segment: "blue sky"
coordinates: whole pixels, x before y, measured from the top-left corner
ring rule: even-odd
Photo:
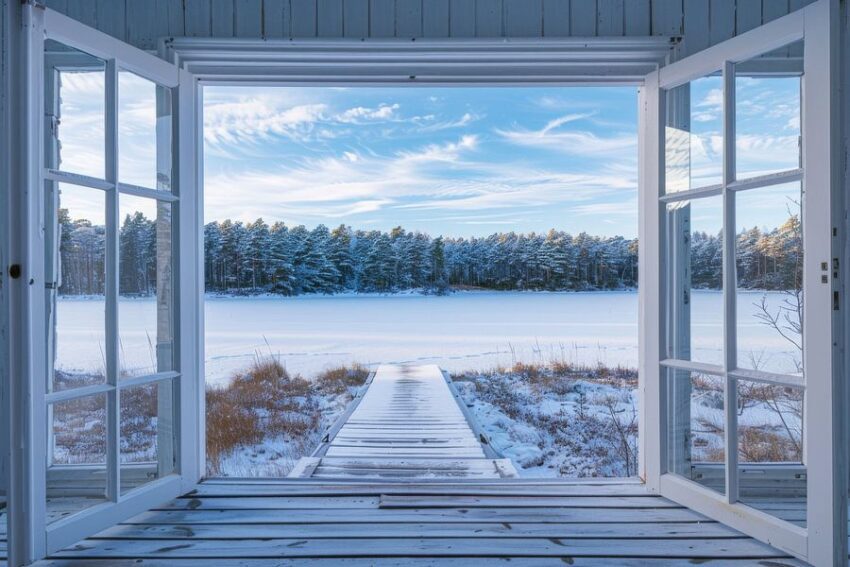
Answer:
[[[283,221],[290,225],[348,224],[356,228],[387,230],[395,226],[453,236],[484,235],[501,231],[542,232],[554,228],[572,232],[635,237],[637,232],[637,89],[624,87],[454,88],[205,87],[205,201],[207,221],[221,219]],[[741,78],[736,79],[737,161],[739,178],[796,168],[799,154],[800,101],[799,78]],[[61,169],[103,178],[104,81],[101,73],[62,74]],[[155,183],[156,157],[155,86],[129,73],[120,74],[120,180],[150,187]],[[722,159],[722,97],[720,77],[710,76],[691,83],[691,133],[684,133],[685,186],[693,188],[718,181]],[[787,217],[788,187],[759,191],[763,198],[743,199],[738,217],[763,227],[779,226]],[[96,191],[68,191],[63,195],[62,204],[74,217],[103,222],[103,201]],[[714,226],[719,211],[705,204],[705,218],[695,215],[693,226]],[[153,216],[153,202],[139,202],[138,207]]]
[[[634,237],[637,231],[637,94],[635,88],[265,88],[205,87],[205,204],[207,221],[228,217],[248,221],[261,216],[268,222],[283,220],[289,225],[348,224],[356,228],[387,230],[395,226],[452,236],[482,235],[500,231],[545,231],[552,227],[575,232]]]

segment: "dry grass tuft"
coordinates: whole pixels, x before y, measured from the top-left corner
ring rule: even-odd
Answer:
[[[314,385],[299,376],[291,376],[275,357],[258,357],[247,371],[236,375],[229,385],[219,388],[207,387],[207,442],[208,474],[213,475],[221,474],[222,459],[237,449],[261,443],[267,435],[282,436],[299,444],[307,441],[320,424],[321,413]]]
[[[316,383],[322,392],[339,395],[347,392],[352,388],[358,388],[364,384],[369,375],[369,371],[366,367],[355,363],[352,367],[340,366],[326,370],[317,376]]]

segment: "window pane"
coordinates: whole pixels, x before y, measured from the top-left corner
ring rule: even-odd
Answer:
[[[119,74],[119,113],[118,130],[119,152],[119,182],[167,191],[171,191],[171,91],[133,73],[121,70]]]
[[[48,407],[50,437],[47,476],[47,505],[49,521],[54,521],[106,500],[106,394],[100,394],[53,404]]]
[[[121,487],[122,493],[171,473],[174,467],[174,452],[173,437],[169,436],[174,429],[174,411],[172,403],[172,380],[129,388],[121,391],[120,450],[121,472]]]
[[[725,424],[724,379],[695,372],[667,369],[668,415],[668,472],[680,475],[721,493],[725,493]]]
[[[739,63],[735,66],[736,146],[736,177],[740,179],[794,169],[801,166],[800,122],[803,40],[792,45],[763,56]]]
[[[806,467],[803,463],[803,426],[804,396],[802,390],[741,380],[737,385],[739,484],[739,500],[744,503],[786,520],[805,525],[806,515],[807,478]]]
[[[667,114],[665,136],[665,150],[666,170],[665,193],[673,193],[718,184],[722,182],[723,144],[723,84],[721,75],[717,74],[701,78],[670,90],[667,94]]]
[[[172,309],[172,281],[171,206],[167,202],[121,194],[119,198],[120,222],[119,247],[119,335],[120,345],[119,360],[122,378],[173,370],[172,353],[173,330]]]
[[[60,274],[52,277],[58,285],[55,312],[48,327],[48,342],[55,352],[53,380],[51,386],[53,390],[61,390],[105,382],[106,371],[104,287],[105,283],[105,193],[99,190],[59,183],[58,190],[57,223],[58,229],[48,243],[48,274]],[[51,252],[58,249],[58,257]],[[48,191],[48,199],[54,192]],[[49,260],[55,258],[55,264]]]
[[[800,182],[738,192],[735,196],[736,216],[737,322],[737,365],[742,368],[797,375],[802,374],[803,274],[803,251],[801,217],[802,192]]]
[[[45,45],[45,102],[47,114],[55,117],[55,138],[48,140],[45,166],[104,179],[105,172],[105,61],[52,40],[46,40]]]
[[[671,203],[666,206],[667,240],[668,297],[670,302],[668,310],[668,357],[683,360],[691,360],[721,365],[723,360],[722,231],[722,197],[716,196],[701,199]]]

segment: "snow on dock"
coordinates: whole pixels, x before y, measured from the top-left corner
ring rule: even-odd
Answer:
[[[364,386],[364,390],[332,429],[311,457],[302,458],[290,473],[289,477],[332,478],[473,478],[478,479],[516,477],[517,473],[509,459],[504,459],[489,445],[460,399],[449,378],[435,365],[381,365]]]

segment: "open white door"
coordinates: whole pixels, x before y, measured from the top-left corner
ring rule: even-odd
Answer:
[[[26,427],[25,486],[14,518],[16,539],[27,546],[11,550],[15,564],[37,559],[188,490],[200,478],[197,444],[199,424],[197,339],[199,335],[197,194],[195,185],[194,86],[190,73],[39,5],[24,6],[28,133],[24,150],[27,199],[23,203],[29,243],[24,275],[29,283],[27,321],[16,337],[31,369],[22,396]]]
[[[847,562],[847,474],[843,451],[840,291],[842,221],[838,169],[836,69],[837,2],[819,0],[801,10],[651,73],[643,90],[641,222],[641,365],[644,387],[646,481],[650,489],[819,566]],[[723,310],[711,309],[711,295],[722,295]]]

